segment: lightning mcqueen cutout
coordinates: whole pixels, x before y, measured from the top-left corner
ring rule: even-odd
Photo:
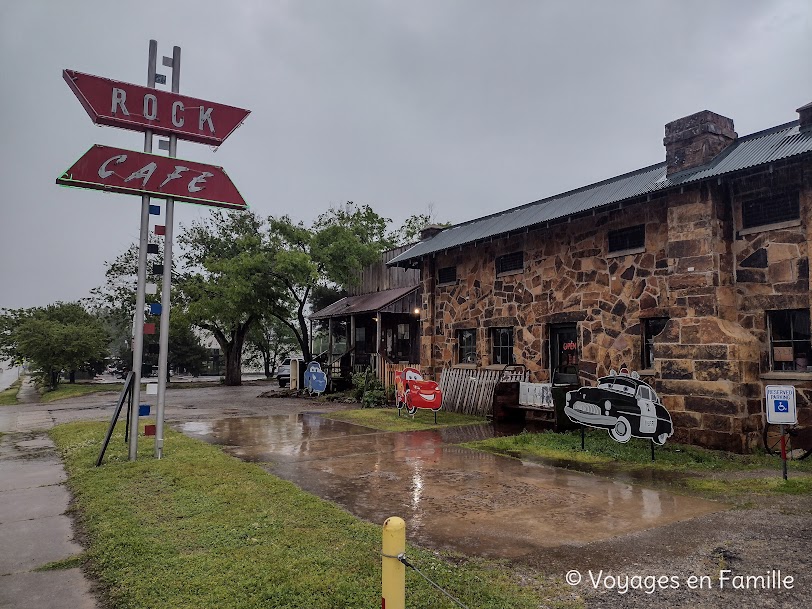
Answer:
[[[418,408],[431,410],[435,412],[442,408],[442,392],[436,382],[424,380],[419,371],[413,368],[406,368],[400,372],[396,372],[395,379],[397,409],[401,409],[405,406],[409,414],[414,414]]]
[[[583,387],[567,393],[564,412],[573,422],[587,426],[606,429],[614,440],[623,443],[627,442],[632,436],[651,440],[658,445],[663,445],[673,433],[673,425],[670,415],[653,389],[635,373],[630,376],[625,373],[617,374],[612,371],[611,375],[599,379],[597,387]]]

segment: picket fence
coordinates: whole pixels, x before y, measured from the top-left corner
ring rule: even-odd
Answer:
[[[504,381],[527,381],[527,372],[523,370],[508,372],[498,369],[445,368],[442,373],[440,381],[440,387],[443,392],[443,410],[479,416],[491,416],[494,392],[498,383]]]

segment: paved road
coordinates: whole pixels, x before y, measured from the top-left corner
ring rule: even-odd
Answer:
[[[7,362],[1,362],[0,365],[0,383],[0,391],[5,389],[15,382],[21,373],[21,367],[12,366]]]
[[[333,501],[367,521],[382,523],[389,516],[401,516],[407,521],[409,538],[425,546],[494,558],[515,558],[548,552],[551,547],[586,543],[653,528],[726,509],[725,505],[557,468],[530,463],[460,447],[458,443],[493,437],[493,425],[483,425],[399,433],[383,432],[307,414],[189,422],[177,426],[185,433],[220,445],[237,458],[264,463],[270,471],[323,498]]]
[[[808,550],[812,541],[812,508],[808,495],[753,502],[738,509],[717,511],[640,530],[617,530],[617,535],[588,541],[574,541],[532,552],[518,559],[525,563],[532,578],[536,573],[561,577],[571,569],[580,569],[586,579],[588,570],[621,576],[648,575],[675,575],[681,578],[718,573],[721,567],[733,569],[736,574],[759,575],[772,568],[797,577],[793,591],[689,590],[683,587],[650,595],[640,591],[621,594],[616,590],[594,590],[587,579],[575,589],[586,598],[588,609],[708,609],[733,606],[744,609],[812,607],[812,558]],[[310,467],[314,480],[302,479],[299,484],[317,493],[317,486],[333,487],[351,497],[366,480],[368,487],[397,488],[400,504],[408,507],[416,495],[422,505],[449,499],[441,497],[444,473],[435,467],[436,449],[409,445],[393,450],[394,436],[364,429],[350,434],[387,447],[382,453],[346,455],[333,459],[319,459],[319,453],[331,444],[341,446],[342,442],[326,437],[308,442],[296,437],[275,441],[274,450],[267,453],[270,468],[300,467],[295,463],[316,456]],[[226,450],[255,452],[261,441],[229,444],[224,427],[243,428],[245,419],[285,416],[295,421],[303,411],[339,409],[347,406],[281,398],[256,399],[270,385],[192,389],[170,388],[167,400],[167,419],[170,424],[187,427],[187,431],[205,435],[215,430]],[[0,407],[0,432],[24,432],[74,420],[109,420],[117,396],[114,392],[43,404]],[[601,505],[601,501],[556,505],[546,497],[546,491],[532,475],[521,483],[526,491],[538,495],[538,506],[532,518],[543,520],[550,515],[570,514],[560,525],[564,535],[594,517],[608,519],[613,506]],[[608,485],[602,497],[615,506],[637,505],[637,516],[642,518],[647,508],[650,516],[668,506],[669,493],[646,495],[651,489],[618,480],[602,481],[592,486]],[[452,498],[466,505],[491,501],[496,508],[511,505],[511,494],[489,498],[480,486],[487,476],[477,476],[479,462],[467,459],[467,466],[459,468],[469,481],[451,481],[459,496]],[[380,462],[377,469],[371,465],[367,477],[352,479],[353,462]],[[582,479],[559,470],[548,475],[570,480],[576,490]],[[513,463],[518,476],[536,465]],[[398,442],[410,442],[422,437],[405,435]],[[263,427],[251,425],[259,437]],[[440,452],[458,451],[453,447],[445,447]],[[352,453],[352,445],[346,444],[346,453]],[[564,500],[559,491],[555,500]]]

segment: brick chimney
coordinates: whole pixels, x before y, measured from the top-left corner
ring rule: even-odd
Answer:
[[[812,128],[812,102],[801,107],[796,110],[799,115],[799,127],[801,130],[808,129]]]
[[[434,224],[431,224],[424,227],[420,232],[420,241],[424,241],[433,237],[443,231],[446,227]]]
[[[665,124],[665,137],[663,141],[666,148],[667,176],[678,172],[700,166],[709,162],[736,140],[737,135],[734,129],[733,120],[706,110]]]

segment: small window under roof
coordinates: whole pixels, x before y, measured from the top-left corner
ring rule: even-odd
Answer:
[[[642,224],[608,232],[608,250],[610,253],[638,249],[645,246],[645,225]]]
[[[799,191],[783,191],[742,201],[742,228],[746,229],[800,219]]]
[[[444,267],[439,269],[438,274],[438,283],[443,284],[454,283],[457,279],[457,266],[451,266],[449,267]]]
[[[523,253],[524,252],[520,251],[496,257],[496,271],[497,275],[503,273],[520,271],[524,270]]]

